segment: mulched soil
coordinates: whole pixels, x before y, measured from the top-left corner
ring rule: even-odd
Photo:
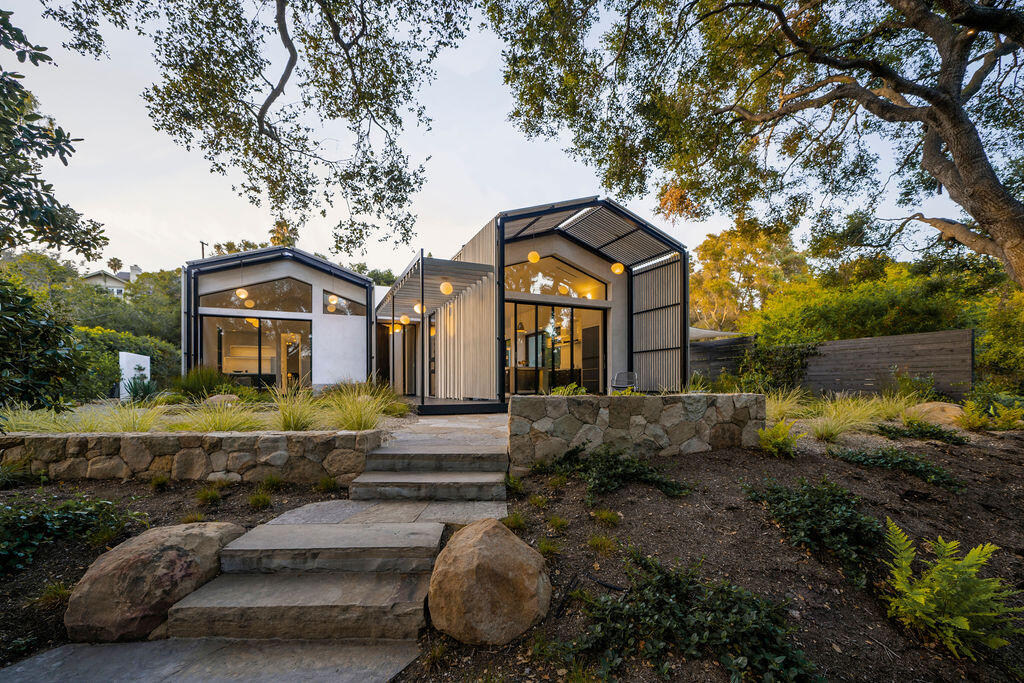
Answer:
[[[706,579],[726,579],[775,600],[786,602],[795,641],[829,681],[1014,681],[1011,670],[1024,671],[1024,638],[988,655],[984,661],[957,660],[941,648],[924,645],[886,617],[886,608],[872,588],[857,589],[844,579],[837,563],[826,557],[815,557],[789,544],[763,508],[747,500],[740,483],[758,484],[767,477],[792,486],[801,477],[817,482],[825,475],[863,498],[863,510],[883,521],[889,515],[915,540],[942,537],[960,540],[964,550],[986,541],[1001,547],[984,574],[1004,576],[1013,587],[1024,589],[1024,432],[975,435],[967,446],[902,439],[900,446],[928,456],[968,485],[958,496],[899,472],[859,467],[827,456],[824,445],[804,438],[797,459],[772,460],[755,450],[731,449],[685,457],[651,458],[652,464],[666,474],[693,484],[693,494],[670,500],[651,487],[632,485],[600,499],[598,505],[621,513],[621,523],[610,530],[594,522],[585,503],[583,487],[577,482],[555,491],[540,477],[527,478],[528,495],[535,493],[549,498],[547,509],[540,511],[522,497],[509,506],[527,517],[530,526],[519,535],[533,546],[542,535],[558,541],[562,552],[548,561],[553,588],[552,608],[543,622],[507,647],[469,648],[429,628],[421,638],[422,655],[399,679],[405,681],[504,680],[527,681],[566,680],[571,672],[565,663],[546,661],[532,653],[534,638],[570,640],[586,626],[579,604],[565,595],[574,578],[578,587],[594,592],[608,591],[596,581],[626,586],[621,550],[603,557],[585,546],[591,534],[613,535],[621,546],[634,544],[665,561],[703,562],[702,573]],[[685,661],[676,658],[672,681],[728,681],[723,667],[713,660]],[[630,661],[617,673],[624,681],[658,681],[653,669],[639,661]],[[862,447],[895,443],[877,435],[846,434],[837,446]],[[558,535],[544,521],[553,514],[569,520],[569,527]]]
[[[16,488],[0,492],[0,502],[17,497],[66,499],[81,494],[89,497],[122,501],[130,510],[147,513],[150,526],[178,524],[188,513],[202,512],[205,521],[232,522],[250,528],[274,518],[287,510],[313,502],[347,497],[344,490],[329,494],[316,493],[307,485],[286,485],[271,495],[272,507],[261,511],[253,511],[246,500],[255,489],[255,484],[237,484],[221,490],[222,500],[213,506],[199,506],[194,495],[204,484],[176,482],[163,492],[155,493],[143,482],[81,481],[71,483]],[[99,555],[131,536],[140,533],[145,527],[137,525],[103,547],[96,547],[79,540],[59,540],[41,548],[28,568],[7,576],[0,576],[0,667],[69,641],[63,625],[64,605],[43,607],[30,602],[51,582],[61,581],[73,586]]]

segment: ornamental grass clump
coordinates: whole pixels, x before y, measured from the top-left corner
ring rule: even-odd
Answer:
[[[236,432],[257,431],[266,428],[265,420],[257,413],[246,407],[237,404],[217,403],[215,404],[203,404],[186,412],[171,428],[178,431],[221,432]]]
[[[995,649],[1009,644],[1009,639],[1024,634],[1021,618],[1024,608],[1010,606],[1006,603],[1020,593],[1010,589],[1000,577],[980,578],[979,573],[999,547],[989,543],[978,545],[961,558],[959,541],[945,541],[941,536],[931,543],[935,560],[921,560],[921,573],[915,576],[914,567],[917,554],[913,542],[891,519],[887,518],[886,544],[893,559],[885,563],[891,571],[887,583],[888,592],[884,597],[888,604],[889,616],[897,618],[906,628],[917,633],[926,640],[941,644],[957,657],[966,656],[973,660],[979,647]]]
[[[314,401],[311,390],[301,388],[294,388],[283,391],[276,388],[272,394],[272,399],[278,412],[272,416],[270,422],[273,429],[284,431],[308,431],[317,427],[321,419],[319,405]]]
[[[767,423],[773,424],[786,420],[798,419],[806,415],[808,408],[808,391],[799,388],[785,390],[781,389],[773,389],[766,394],[766,405]]]
[[[801,478],[795,489],[767,481],[762,488],[744,487],[749,499],[764,505],[769,514],[779,525],[790,543],[816,553],[829,554],[839,561],[847,578],[859,586],[865,585],[868,570],[882,541],[881,525],[876,519],[857,510],[861,500],[846,489],[824,478],[819,485],[814,485]]]
[[[371,393],[365,393],[355,390],[340,389],[330,392],[321,398],[324,406],[323,421],[331,428],[356,431],[376,429],[380,423],[382,416],[390,403],[388,399],[382,396]]]
[[[78,414],[77,431],[84,432],[148,432],[157,427],[166,411],[165,407],[157,405],[151,406],[144,406],[132,403],[110,405],[106,407],[89,411],[84,409]],[[90,417],[91,421],[87,424]]]

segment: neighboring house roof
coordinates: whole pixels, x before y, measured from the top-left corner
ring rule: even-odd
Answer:
[[[323,258],[293,247],[272,246],[259,249],[222,255],[218,255],[186,262],[186,269],[192,273],[208,273],[248,265],[284,260],[293,261],[357,285],[365,287],[373,285],[371,279],[356,272],[333,263]]]
[[[690,341],[698,341],[716,338],[725,337],[743,336],[743,333],[737,332],[730,332],[705,329],[690,326],[689,331]]]
[[[98,276],[117,280],[126,285],[129,284],[128,273],[122,273],[114,274],[106,270],[98,270],[81,276],[81,280],[87,280]]]

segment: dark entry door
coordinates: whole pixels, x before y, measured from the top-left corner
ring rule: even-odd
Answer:
[[[601,329],[598,325],[583,328],[581,336],[581,384],[589,393],[601,393]]]

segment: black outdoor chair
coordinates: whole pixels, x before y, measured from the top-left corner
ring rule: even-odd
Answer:
[[[617,372],[614,376],[611,385],[612,390],[619,391],[629,388],[634,390],[638,390],[638,382],[636,372],[624,371],[622,372]]]

